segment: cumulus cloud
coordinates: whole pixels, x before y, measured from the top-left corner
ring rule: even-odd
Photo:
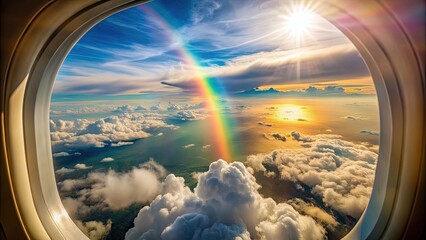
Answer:
[[[75,221],[76,224],[81,231],[92,240],[98,240],[105,239],[108,234],[111,230],[112,222],[111,220],[108,220],[106,224],[96,221],[91,221],[85,222],[79,221]]]
[[[311,95],[334,95],[343,94],[345,91],[343,87],[336,86],[330,85],[332,86],[327,86],[323,89],[318,88],[313,86],[311,86],[306,89],[305,88],[305,92]]]
[[[77,195],[75,198],[67,197],[62,200],[64,205],[71,217],[78,218],[84,217],[92,211],[99,209],[103,210],[107,209],[116,210],[125,208],[135,203],[145,203],[151,201],[161,192],[162,186],[161,181],[165,176],[167,172],[165,168],[157,163],[152,158],[149,161],[130,171],[122,173],[111,170],[105,173],[97,172],[89,173],[86,178],[76,179],[67,179],[57,184],[62,191],[76,191]]]
[[[129,105],[124,105],[122,106],[118,106],[116,110],[114,111],[119,112],[132,112],[136,109],[135,108]]]
[[[120,141],[116,143],[111,143],[110,147],[111,146],[112,147],[119,147],[123,146],[130,145],[134,144],[134,142],[126,142]]]
[[[79,119],[72,121],[58,120],[54,121],[50,120],[51,136],[52,144],[55,149],[83,148],[95,147],[101,148],[109,145],[115,147],[126,145],[130,141],[151,136],[150,132],[151,132],[160,128],[166,128],[175,129],[176,126],[165,123],[160,117],[154,114],[128,113],[124,113],[93,121],[83,119]]]
[[[56,153],[53,153],[52,156],[55,157],[62,157],[69,156],[71,155],[67,152],[60,152]]]
[[[144,106],[140,105],[138,105],[135,109],[135,111],[140,111],[147,110]]]
[[[181,111],[177,112],[173,118],[177,120],[184,121],[198,120],[205,119],[205,116],[199,113],[195,113],[194,111],[188,110],[183,110],[185,111]]]
[[[81,153],[77,152],[71,154],[67,152],[59,152],[57,153],[53,153],[52,156],[55,157],[65,157],[73,155],[81,155]]]
[[[160,104],[159,103],[150,107],[150,110],[157,111],[161,111],[166,110],[166,108]]]
[[[114,158],[110,157],[105,157],[107,158],[104,158],[100,161],[103,162],[110,162],[114,161]]]
[[[129,240],[136,239],[257,239],[283,239],[278,236],[296,236],[312,239],[323,239],[325,235],[325,229],[314,221],[311,217],[300,215],[291,205],[284,203],[277,203],[270,198],[265,198],[257,192],[260,186],[242,163],[234,162],[229,164],[222,160],[218,160],[210,165],[208,171],[197,175],[198,183],[193,192],[186,186],[183,179],[172,174],[168,175],[163,183],[162,192],[149,205],[142,208],[134,221],[134,227],[127,232],[125,239]]]
[[[71,169],[63,167],[59,169],[54,172],[60,175],[66,174],[71,172],[75,171],[75,169]]]
[[[168,108],[167,106],[167,110],[172,111],[177,110],[181,110],[182,108],[182,107],[178,105],[173,103],[169,103]]]
[[[286,141],[286,137],[283,135],[279,133],[273,133],[272,136],[273,137],[277,140]]]
[[[79,163],[75,165],[74,168],[82,170],[84,169],[88,169],[92,167],[91,166],[87,166],[86,164],[83,164]]]
[[[298,183],[302,183],[310,188],[312,193],[321,198],[326,205],[344,214],[349,215],[355,218],[359,218],[367,205],[372,189],[377,158],[377,154],[362,144],[357,144],[340,139],[341,136],[329,134],[311,135],[304,135],[294,131],[291,134],[295,140],[301,142],[302,149],[282,149],[276,150],[268,154],[260,154],[248,156],[247,163],[253,171],[264,172],[266,176],[270,176],[270,172],[276,172],[280,178]]]

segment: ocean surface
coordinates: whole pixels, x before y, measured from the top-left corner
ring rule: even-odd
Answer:
[[[343,98],[257,99],[234,99],[232,104],[227,105],[228,111],[223,111],[222,117],[231,122],[230,147],[233,154],[232,159],[224,159],[229,162],[236,161],[244,162],[249,154],[268,153],[276,149],[287,148],[300,148],[300,144],[289,137],[289,132],[296,131],[305,134],[325,134],[329,133],[341,135],[344,140],[356,142],[367,142],[373,145],[378,145],[379,137],[375,134],[363,134],[364,131],[379,133],[379,121],[377,101],[375,97],[347,97]],[[207,171],[209,164],[219,158],[212,148],[202,146],[212,145],[212,135],[209,118],[190,121],[167,120],[167,123],[180,127],[176,129],[162,128],[150,132],[152,136],[133,141],[135,144],[118,147],[111,147],[78,149],[79,155],[73,155],[53,158],[55,171],[64,167],[71,169],[78,163],[83,163],[92,167],[62,175],[56,174],[57,182],[61,182],[67,179],[77,179],[84,178],[91,172],[105,172],[112,169],[118,172],[126,172],[152,159],[166,168],[168,172],[184,178],[187,185],[191,188],[196,187],[196,180],[192,177],[193,173]],[[256,173],[257,182],[262,186],[260,193],[267,197],[271,197],[279,203],[296,197],[304,199],[334,215],[341,224],[334,232],[328,232],[329,239],[339,239],[354,226],[357,220],[341,214],[327,207],[309,191],[301,191],[294,183],[276,178],[268,178]],[[139,211],[145,204],[134,204],[127,208],[115,211],[109,210],[98,211],[79,220],[86,221],[101,221],[106,222],[109,218],[113,222],[112,227],[107,239],[123,239],[125,234],[133,225],[133,221]],[[57,101],[52,103],[51,110],[58,112],[51,115],[51,120],[74,120],[83,118],[93,120],[119,114],[113,111],[114,107],[102,112],[72,113],[65,113],[64,109],[78,109],[84,107],[108,106],[106,100],[87,102]],[[135,106],[142,104],[148,105],[146,101],[138,100],[116,100],[114,104],[129,104]],[[275,133],[279,133],[287,136],[287,141],[280,141],[266,137]],[[60,192],[61,197],[74,196],[72,192]],[[101,162],[102,158],[112,157],[115,161],[107,162]],[[55,146],[51,152],[56,152]]]

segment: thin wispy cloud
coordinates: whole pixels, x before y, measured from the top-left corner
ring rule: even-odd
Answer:
[[[269,84],[282,84],[353,79],[369,75],[367,68],[356,50],[346,37],[327,21],[318,16],[313,19],[315,26],[301,43],[296,41],[284,29],[285,17],[291,9],[290,2],[274,1],[232,1],[205,0],[192,5],[188,2],[177,3],[181,8],[170,8],[173,3],[156,2],[129,9],[114,15],[97,25],[78,42],[66,59],[58,75],[53,94],[125,94],[146,91],[160,92],[195,91],[194,78],[196,71],[201,71],[211,78],[210,84],[228,92],[236,92]],[[197,57],[196,66],[187,62],[183,56],[186,51]],[[151,12],[157,12],[154,16]]]

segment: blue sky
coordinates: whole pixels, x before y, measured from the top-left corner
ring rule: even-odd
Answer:
[[[119,12],[96,25],[81,38],[66,58],[58,74],[53,95],[87,94],[85,95],[133,94],[143,92],[169,93],[186,91],[191,92],[195,90],[194,71],[200,70],[215,81],[212,85],[220,86],[228,93],[238,92],[257,87],[339,81],[335,83],[344,87],[340,80],[350,80],[352,85],[360,78],[360,87],[370,75],[358,52],[345,36],[332,25],[317,15],[313,15],[310,27],[298,42],[286,27],[286,20],[296,6],[289,1],[225,1],[217,0],[187,1],[155,1]],[[182,52],[195,57],[196,65],[188,63],[182,56]]]

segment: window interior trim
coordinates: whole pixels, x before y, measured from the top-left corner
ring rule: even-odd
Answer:
[[[5,135],[7,170],[18,212],[28,236],[35,239],[87,239],[71,220],[65,210],[59,197],[54,174],[49,127],[49,111],[51,91],[56,74],[68,52],[81,36],[95,24],[111,14],[145,1],[120,0],[108,1],[68,1],[58,0],[48,5],[35,17],[21,38],[15,50],[7,72],[3,124]],[[356,225],[345,238],[350,239],[362,239],[393,238],[404,235],[405,227],[399,223],[409,221],[412,206],[420,187],[419,183],[424,177],[421,171],[424,167],[423,157],[425,128],[424,93],[422,70],[414,53],[406,49],[413,49],[410,41],[394,16],[385,10],[380,2],[366,1],[361,4],[348,0],[336,2],[329,0],[322,0],[317,12],[330,21],[344,33],[357,48],[367,65],[373,78],[378,96],[380,119],[380,151],[372,195],[366,210]],[[364,11],[370,8],[381,10],[379,16],[365,16]],[[393,31],[376,28],[385,22]],[[391,39],[398,39],[399,46],[395,49],[395,42]],[[39,26],[51,26],[41,32]],[[351,9],[350,13],[343,9]]]

